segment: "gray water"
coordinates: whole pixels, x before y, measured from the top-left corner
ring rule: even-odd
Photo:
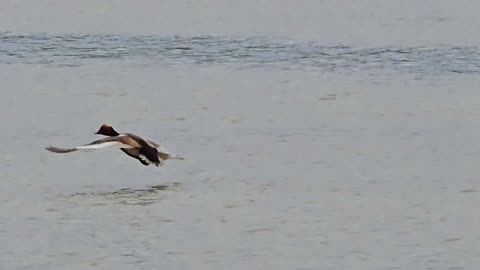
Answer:
[[[76,3],[49,1],[45,5],[35,1],[0,2],[0,79],[1,83],[0,115],[2,151],[0,158],[0,269],[383,269],[478,269],[480,219],[475,208],[480,202],[478,179],[480,98],[478,94],[480,59],[476,2],[417,1],[356,1],[349,4],[327,1],[272,2],[176,1],[172,3],[149,1],[134,5],[130,2],[84,1]],[[109,123],[122,132],[132,132],[152,140],[187,158],[183,161],[167,161],[165,167],[146,167],[115,149],[85,153],[55,154],[45,151],[44,146],[72,147],[99,139],[94,133],[102,123]]]
[[[480,70],[480,47],[386,47],[358,48],[341,45],[325,45],[318,42],[306,42],[255,37],[240,39],[207,36],[195,37],[167,36],[129,36],[107,35],[74,35],[70,34],[56,35],[41,34],[31,35],[23,35],[0,32],[0,63],[7,64],[17,63],[34,64],[42,64],[58,66],[79,66],[88,64],[89,60],[120,61],[124,63],[150,65],[173,65],[188,64],[207,65],[228,64],[243,68],[256,67],[271,67],[283,69],[297,69],[314,68],[320,71],[334,71],[338,72],[374,70],[378,69],[405,72],[420,75],[437,75],[452,73],[479,74]]]

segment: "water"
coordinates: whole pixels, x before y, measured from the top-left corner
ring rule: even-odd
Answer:
[[[327,1],[304,1],[300,4],[244,1],[240,3],[175,1],[171,4],[147,2],[134,5],[126,1],[111,5],[98,0],[71,4],[49,0],[48,5],[31,2],[0,2],[0,78],[1,84],[0,115],[2,150],[0,161],[0,269],[434,269],[476,269],[480,262],[478,255],[480,221],[474,207],[480,203],[478,180],[479,135],[479,46],[476,2],[453,4],[447,1],[405,2],[366,1],[347,4]],[[49,145],[69,147],[99,139],[93,133],[103,123],[109,123],[122,132],[132,132],[158,142],[187,159],[183,161],[168,161],[164,167],[146,167],[117,150],[57,155],[43,149]]]
[[[360,71],[380,69],[405,72],[420,75],[438,75],[446,73],[457,73],[478,74],[480,70],[480,47],[407,47],[403,48],[389,47],[359,48],[340,45],[324,45],[318,42],[308,42],[281,40],[260,37],[239,39],[205,36],[201,37],[161,36],[146,36],[90,35],[74,35],[70,34],[56,35],[41,34],[33,35],[23,35],[8,33],[0,33],[0,63],[8,64],[19,63],[61,66],[79,66],[88,64],[89,60],[118,61],[130,63],[140,63],[146,65],[172,65],[187,64],[208,65],[227,64],[245,68],[252,67],[272,67],[286,69],[297,69],[314,68],[325,72]]]

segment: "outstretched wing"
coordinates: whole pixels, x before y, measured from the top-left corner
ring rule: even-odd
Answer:
[[[62,148],[51,146],[44,148],[52,152],[59,153],[67,153],[77,151],[77,149],[75,148]]]
[[[98,140],[91,143],[85,145],[72,148],[62,148],[51,146],[45,148],[51,152],[60,153],[67,153],[82,150],[86,151],[91,150],[103,149],[110,148],[121,148],[128,149],[134,147],[127,143],[129,138],[115,137],[109,137],[104,139]]]

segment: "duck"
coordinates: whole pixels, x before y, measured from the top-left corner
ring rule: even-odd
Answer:
[[[129,156],[138,160],[142,164],[146,166],[152,164],[156,166],[163,166],[166,160],[173,159],[184,160],[184,158],[170,152],[165,148],[150,140],[146,140],[141,137],[131,133],[119,133],[110,124],[102,124],[95,134],[102,135],[107,137],[84,145],[71,148],[63,148],[51,146],[46,147],[46,150],[56,153],[68,153],[78,151],[88,151],[111,148],[118,148]]]

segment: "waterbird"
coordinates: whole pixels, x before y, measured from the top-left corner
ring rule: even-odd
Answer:
[[[143,165],[147,166],[153,164],[157,166],[164,165],[165,160],[174,159],[182,160],[185,158],[171,153],[167,149],[152,141],[144,139],[136,135],[129,133],[118,133],[110,124],[102,124],[96,134],[107,136],[106,138],[94,141],[88,144],[71,148],[62,148],[51,146],[45,148],[48,150],[55,153],[68,153],[76,151],[86,151],[110,148],[119,148],[128,155],[140,161]]]

